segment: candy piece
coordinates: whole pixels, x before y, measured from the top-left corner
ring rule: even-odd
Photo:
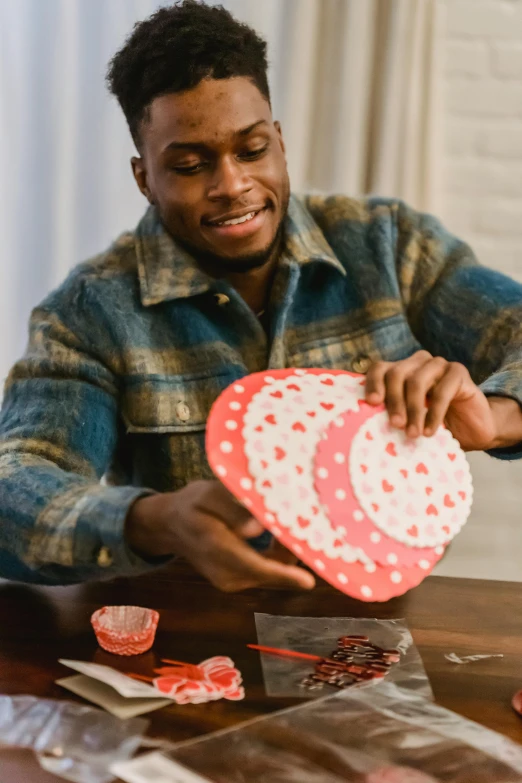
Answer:
[[[181,665],[177,667],[165,667],[161,676],[154,678],[153,684],[160,692],[168,696],[181,705],[190,703],[195,704],[222,699],[237,701],[244,698],[244,692],[241,674],[230,658],[223,656],[215,656],[204,661],[197,666],[191,665]]]
[[[315,688],[319,682],[321,688],[325,683],[342,689],[358,683],[385,677],[392,667],[392,662],[385,660],[384,656],[387,651],[371,642],[367,636],[341,636],[338,640],[338,649],[332,653],[330,657],[321,658],[315,664],[313,673],[301,681],[300,686],[305,688],[310,687]],[[354,649],[351,655],[346,656],[342,649],[347,645],[351,645]],[[368,659],[370,648],[375,658]],[[400,656],[399,652],[393,649],[392,654]],[[364,646],[357,649],[358,644]]]

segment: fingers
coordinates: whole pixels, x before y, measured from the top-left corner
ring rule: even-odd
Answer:
[[[427,351],[419,351],[407,359],[397,362],[378,362],[370,367],[366,377],[366,401],[371,404],[380,404],[385,402],[392,425],[401,428],[405,428],[408,418],[406,403],[405,381],[433,358]]]
[[[258,554],[240,539],[224,525],[220,524],[209,518],[209,522],[214,533],[206,538],[205,546],[197,551],[194,557],[190,558],[195,566],[217,587],[226,592],[234,592],[252,587],[299,589],[313,589],[316,579],[307,571],[293,565],[288,565]]]
[[[247,522],[244,523],[235,527],[234,532],[243,539],[254,539],[261,535],[265,532],[265,528],[253,517],[250,517]]]
[[[431,436],[443,422],[452,402],[464,389],[473,384],[465,367],[457,363],[451,363],[440,357],[434,357],[426,351],[419,351],[407,359],[399,362],[378,362],[372,366],[368,372],[366,382],[366,401],[372,404],[385,403],[392,426],[405,430],[408,437],[414,438],[422,435]]]
[[[420,370],[424,366],[431,360],[431,355],[426,352],[418,352],[408,359],[404,361],[393,364],[386,374],[385,378],[386,390],[386,405],[392,426],[400,428],[405,428],[408,423],[408,416],[412,411],[412,405],[407,398],[407,391],[406,384],[408,379],[413,378]]]
[[[373,405],[377,405],[383,403],[385,399],[386,393],[385,377],[388,370],[393,364],[390,362],[375,362],[369,369],[366,375],[365,396],[366,402]]]
[[[253,538],[264,533],[264,528],[238,500],[218,481],[207,481],[205,482],[194,482],[195,485],[201,485],[197,506],[201,511],[218,519],[242,538]]]
[[[424,436],[429,436],[435,433],[438,428],[442,425],[453,400],[457,398],[464,385],[472,383],[469,373],[463,365],[455,363],[449,363],[441,380],[430,393],[429,398],[429,408],[425,423],[424,432]]]
[[[275,538],[273,538],[269,548],[264,554],[264,556],[288,565],[295,565],[298,561],[298,557],[285,547]]]
[[[428,411],[427,396],[436,392],[438,382],[443,378],[447,370],[448,362],[440,357],[431,358],[419,366],[403,380],[403,393],[405,404],[405,426],[407,437],[415,438],[424,433],[426,415]],[[451,400],[451,396],[447,401],[446,410]],[[392,415],[390,422],[394,423]],[[444,399],[448,396],[444,393]]]

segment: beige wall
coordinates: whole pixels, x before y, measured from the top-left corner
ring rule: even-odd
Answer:
[[[471,244],[482,262],[522,281],[522,0],[439,0],[446,7],[445,88],[444,194],[442,216],[448,227]],[[502,463],[481,454],[473,454],[471,459],[475,488],[475,499],[470,522],[455,541],[449,553],[437,570],[441,574],[514,580],[522,581],[522,462]]]
[[[448,226],[471,243],[481,261],[522,281],[522,0],[446,0],[447,32],[445,59],[446,129],[444,156],[445,192],[443,216]]]

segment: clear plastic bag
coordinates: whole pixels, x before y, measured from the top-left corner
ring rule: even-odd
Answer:
[[[114,778],[108,770],[110,764],[115,761],[129,759],[141,744],[142,737],[148,725],[147,721],[139,718],[123,721],[107,713],[89,706],[66,701],[40,699],[32,696],[0,696],[0,745],[34,750],[40,764],[46,770],[75,783],[106,783]]]
[[[338,639],[343,635],[362,634],[369,636],[372,642],[384,648],[399,649],[402,659],[390,669],[385,681],[414,691],[425,698],[432,699],[433,695],[429,681],[420,656],[409,631],[402,619],[382,620],[367,618],[294,617],[256,613],[255,618],[258,641],[260,645],[292,650],[301,652],[327,656],[336,648]],[[299,684],[313,669],[313,662],[261,654],[262,667],[266,692],[268,696],[315,698],[321,697],[336,690],[328,685],[322,690],[307,690]]]
[[[201,739],[182,743],[162,757],[167,761],[171,760],[216,783],[395,783],[522,783],[522,747],[503,737],[391,683],[382,683],[368,688],[352,689],[253,721],[237,729],[228,729]],[[174,773],[169,778],[167,766],[162,781],[190,780]],[[129,778],[146,781],[153,778]]]

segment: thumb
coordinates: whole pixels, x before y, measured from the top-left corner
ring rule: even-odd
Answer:
[[[242,538],[248,539],[251,538],[255,538],[261,535],[265,530],[265,529],[258,520],[251,516],[249,519],[233,527],[234,532]]]

